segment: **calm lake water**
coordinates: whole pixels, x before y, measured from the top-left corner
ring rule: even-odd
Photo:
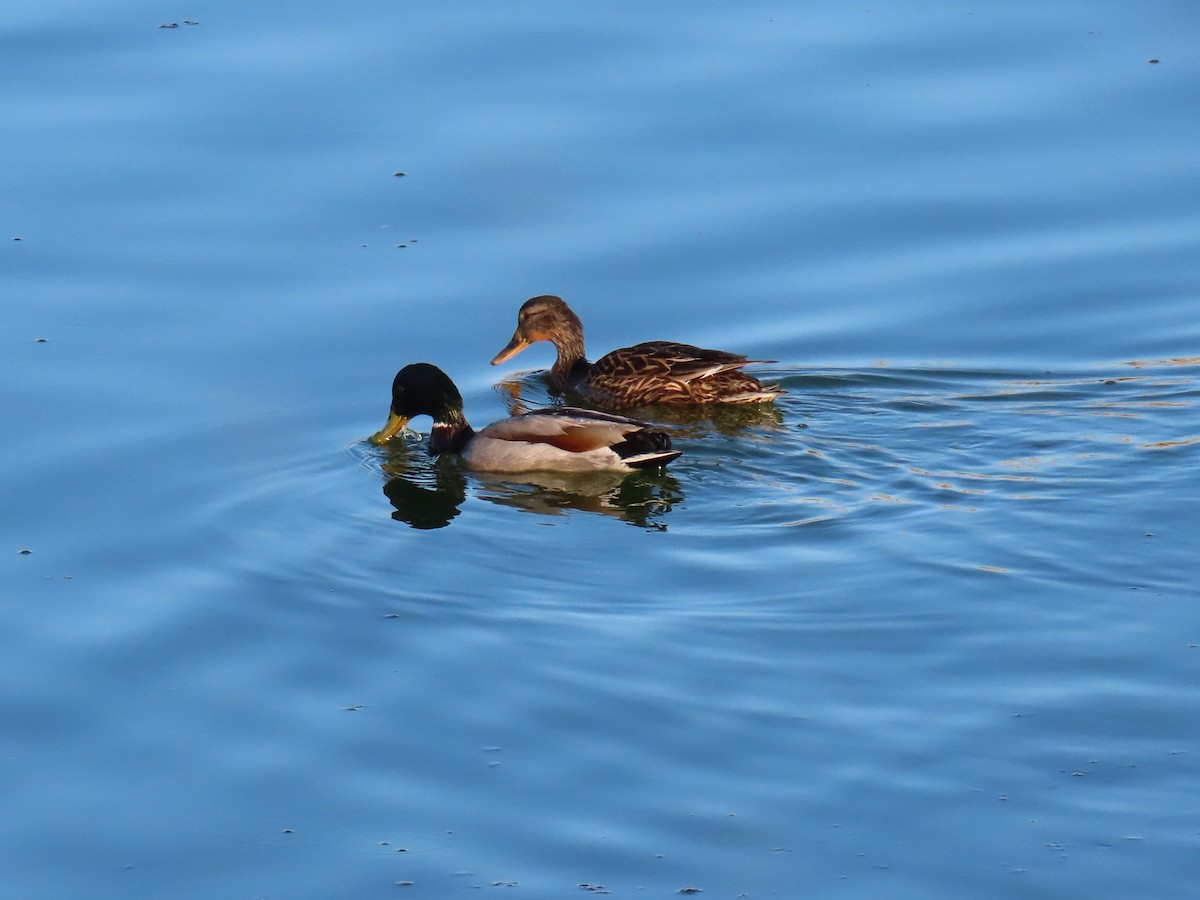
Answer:
[[[551,4],[88,3],[51,0],[8,10],[1,25],[0,255],[0,463],[0,747],[0,896],[18,898],[676,897],[1049,898],[1190,898],[1200,877],[1200,13],[1193,2],[905,3],[848,8],[805,2]],[[428,359],[456,378],[476,425],[549,400],[535,375],[553,359],[546,344],[490,369],[527,296],[561,293],[584,318],[591,353],[662,337],[777,359],[759,371],[789,390],[773,414],[673,418],[678,462],[624,481],[477,477],[425,456],[422,435],[387,453],[363,442],[383,422],[395,370]]]

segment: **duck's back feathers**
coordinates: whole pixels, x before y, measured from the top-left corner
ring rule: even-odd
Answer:
[[[640,421],[583,409],[564,407],[537,411],[495,422],[476,434],[461,455],[470,467],[486,471],[556,470],[578,471],[648,468],[662,466],[681,455],[681,451],[672,450],[669,434]]]
[[[613,351],[592,365],[576,388],[595,402],[613,408],[655,404],[671,405],[724,403],[731,404],[770,401],[784,392],[776,386],[764,384],[741,370],[744,366],[773,360],[752,360],[742,355],[669,341],[651,341]]]
[[[628,377],[640,374],[660,374],[687,381],[710,376],[726,371],[743,367],[754,362],[766,362],[762,360],[749,360],[746,356],[718,350],[706,349],[683,343],[667,341],[648,341],[610,352],[591,366],[592,377]]]

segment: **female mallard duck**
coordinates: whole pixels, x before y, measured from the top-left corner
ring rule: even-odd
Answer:
[[[630,470],[663,466],[682,454],[672,449],[669,435],[663,430],[652,428],[646,423],[614,415],[564,407],[541,410],[501,420],[475,432],[465,419],[461,394],[443,370],[426,363],[415,363],[402,368],[394,379],[390,415],[384,427],[370,438],[373,443],[384,444],[402,430],[406,423],[415,416],[430,415],[434,421],[429,441],[429,454],[456,453],[470,469],[490,472]]]
[[[505,361],[536,341],[547,340],[554,344],[558,355],[549,373],[549,387],[555,394],[571,390],[602,407],[617,409],[653,404],[744,404],[770,401],[785,392],[776,385],[766,385],[740,370],[745,366],[771,360],[751,360],[741,355],[666,341],[650,341],[615,350],[591,364],[585,357],[582,322],[560,297],[546,295],[532,298],[523,304],[518,315],[518,326],[511,341],[491,361],[493,366]]]

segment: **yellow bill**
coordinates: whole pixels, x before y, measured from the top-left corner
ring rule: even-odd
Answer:
[[[382,445],[401,432],[409,420],[409,418],[400,416],[394,412],[390,412],[387,421],[382,429],[370,437],[370,441],[375,444]]]

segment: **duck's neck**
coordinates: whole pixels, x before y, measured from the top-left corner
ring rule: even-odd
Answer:
[[[434,424],[430,436],[428,449],[431,456],[435,456],[447,453],[460,453],[475,433],[461,412],[448,412],[439,417]]]
[[[557,350],[557,357],[549,372],[548,380],[550,388],[556,392],[561,392],[574,386],[585,377],[590,366],[585,356],[582,327],[563,330],[551,339]]]

